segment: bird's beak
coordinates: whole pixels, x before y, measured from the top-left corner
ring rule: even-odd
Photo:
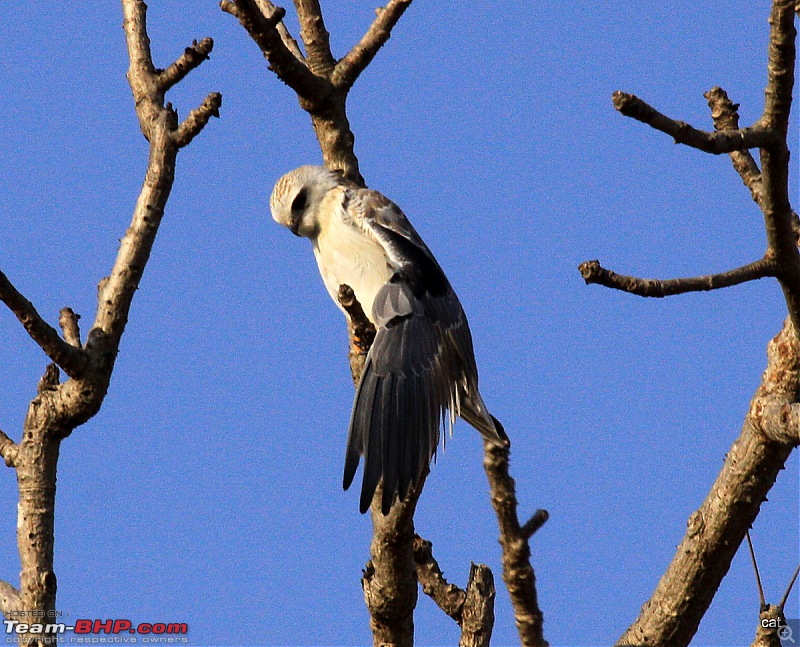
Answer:
[[[288,229],[296,236],[300,237],[299,231],[300,223],[300,219],[292,218],[288,225]]]

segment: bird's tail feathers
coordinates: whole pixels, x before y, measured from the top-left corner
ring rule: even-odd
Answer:
[[[467,422],[483,435],[485,439],[500,445],[506,445],[508,442],[508,438],[503,427],[496,418],[490,414],[479,393],[472,395],[465,395],[461,398],[459,415]]]

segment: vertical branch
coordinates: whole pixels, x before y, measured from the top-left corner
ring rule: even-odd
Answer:
[[[486,441],[484,445],[484,468],[489,480],[491,499],[498,521],[502,551],[503,577],[511,598],[517,627],[521,643],[525,647],[542,647],[547,645],[543,632],[543,615],[539,607],[535,583],[535,573],[530,561],[531,554],[529,539],[548,517],[545,510],[538,511],[530,521],[520,525],[517,513],[517,503],[514,480],[509,473],[510,444],[502,446]]]

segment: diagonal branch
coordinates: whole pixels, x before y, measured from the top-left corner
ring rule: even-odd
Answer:
[[[4,273],[0,272],[0,301],[4,302],[21,323],[29,335],[40,347],[50,359],[61,367],[69,377],[79,378],[83,375],[89,364],[89,357],[84,351],[62,339],[58,332],[43,319],[33,305],[17,290]]]
[[[187,47],[182,55],[167,68],[162,71],[158,74],[158,83],[162,92],[166,92],[189,74],[192,70],[196,68],[208,59],[214,44],[212,38],[204,38],[199,42],[195,40],[190,47]]]
[[[782,330],[768,345],[768,366],[753,398],[740,435],[729,450],[722,469],[701,507],[689,517],[686,533],[671,563],[650,599],[643,607],[639,617],[616,644],[687,645],[694,634],[733,558],[759,511],[760,506],[792,451],[800,442],[796,415],[788,415],[796,403],[800,385],[800,343],[788,319]]]
[[[19,591],[10,584],[4,581],[0,581],[0,612],[8,619],[14,619],[17,612],[22,610],[20,595]]]
[[[392,30],[404,12],[411,5],[412,0],[390,0],[386,6],[377,10],[377,16],[368,30],[357,44],[350,51],[347,55],[336,64],[331,80],[337,87],[349,89],[372,60],[379,50],[390,38]]]
[[[716,86],[704,94],[708,102],[716,131],[727,131],[738,130],[739,124],[738,104],[733,103],[722,88]],[[749,190],[754,201],[760,205],[762,200],[762,181],[761,172],[755,160],[749,150],[742,150],[729,152],[734,167],[744,183]]]
[[[661,298],[691,292],[716,290],[767,277],[776,276],[778,267],[774,260],[765,257],[747,265],[722,273],[696,277],[661,280],[657,279],[645,279],[618,274],[602,267],[597,260],[583,262],[578,269],[587,284],[597,284],[644,297]]]
[[[635,119],[671,136],[678,143],[693,147],[708,153],[719,154],[774,145],[778,140],[776,133],[771,129],[759,126],[729,131],[708,132],[699,130],[684,122],[674,120],[664,115],[635,95],[617,91],[611,96],[614,107],[623,115]]]
[[[8,467],[14,467],[16,464],[16,459],[18,454],[19,448],[17,444],[0,429],[0,457],[2,457]]]
[[[184,123],[179,127],[176,114],[170,104],[164,105],[163,80],[153,65],[146,27],[146,6],[142,0],[122,0],[125,32],[130,62],[128,78],[134,98],[141,129],[150,143],[150,152],[144,184],[135,208],[131,224],[121,242],[118,254],[110,275],[100,282],[98,294],[98,308],[93,328],[87,341],[87,348],[97,350],[97,343],[101,341],[103,355],[115,355],[126,324],[132,300],[148,260],[174,180],[175,162],[179,148],[186,145],[206,124],[210,116],[217,114],[221,99],[219,93],[212,93],[197,110],[191,112]],[[205,38],[200,53],[209,51],[214,42]],[[190,67],[179,72],[175,69],[169,73],[172,80],[178,75],[188,73]],[[192,64],[199,65],[204,58],[195,57]]]
[[[211,92],[204,100],[201,105],[191,111],[185,120],[179,125],[174,134],[174,140],[176,145],[180,148],[187,146],[194,138],[206,125],[211,118],[220,116],[219,112],[222,102],[222,95],[217,92]]]
[[[460,622],[466,597],[466,592],[454,584],[448,583],[432,553],[432,543],[415,534],[413,548],[417,577],[424,593],[433,599],[441,610],[456,621]]]
[[[237,18],[243,27],[258,46],[269,63],[270,69],[300,96],[308,99],[315,97],[320,100],[329,93],[329,88],[322,78],[315,75],[288,47],[277,28],[285,15],[285,10],[262,0],[258,4],[253,0],[223,0],[220,4],[221,9]],[[258,5],[269,7],[270,13],[262,12]]]

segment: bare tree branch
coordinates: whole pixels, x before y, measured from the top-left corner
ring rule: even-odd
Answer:
[[[526,533],[530,527],[523,531],[517,515],[517,503],[514,480],[509,473],[510,443],[504,447],[485,440],[484,445],[484,467],[490,486],[491,499],[496,515],[500,531],[500,542],[502,549],[503,578],[510,595],[514,611],[516,624],[523,647],[541,647],[547,645],[543,632],[543,614],[539,608],[535,582],[535,574],[530,561],[531,554],[529,542]],[[495,425],[502,426],[495,418]]]
[[[800,343],[789,319],[782,330],[769,344],[767,368],[752,401],[740,435],[728,452],[723,468],[700,508],[689,518],[687,532],[651,598],[643,607],[640,615],[617,642],[621,645],[687,645],[695,632],[748,529],[753,523],[768,492],[792,451],[800,442],[800,432],[793,419],[785,417],[787,407],[795,406],[800,387]]]
[[[766,127],[774,129],[786,136],[791,108],[794,79],[796,29],[794,25],[795,0],[774,0],[769,20],[770,28],[768,74],[768,81],[765,93],[765,105],[762,120]]]
[[[204,38],[199,42],[195,40],[190,47],[187,47],[182,55],[168,67],[158,74],[158,82],[161,92],[165,92],[170,89],[204,61],[209,59],[209,54],[213,48],[213,40],[210,38]]]
[[[435,601],[441,610],[456,621],[461,628],[460,647],[488,647],[493,629],[495,588],[492,573],[488,566],[472,564],[466,590],[447,582],[438,564],[432,554],[432,544],[416,535],[413,546],[417,577],[424,592]]]
[[[319,77],[313,74],[310,70],[287,46],[277,28],[285,15],[285,10],[262,0],[259,4],[273,8],[269,14],[262,13],[255,0],[223,0],[220,4],[222,10],[236,17],[247,32],[256,43],[269,63],[270,69],[302,98],[321,100],[330,92],[328,85]]]
[[[493,575],[489,567],[481,564],[472,564],[466,591],[466,598],[462,614],[461,631],[459,647],[489,647],[494,623],[494,612],[495,588]]]
[[[391,645],[401,647],[411,647],[414,642],[413,612],[416,605],[418,592],[416,571],[413,552],[413,546],[415,534],[413,518],[417,502],[423,488],[427,472],[423,472],[421,479],[411,490],[404,501],[395,500],[387,516],[382,514],[382,482],[378,487],[372,500],[371,511],[373,526],[373,537],[370,548],[371,557],[364,571],[362,583],[366,605],[370,614],[370,623],[375,645]]]
[[[178,127],[176,115],[169,104],[164,105],[163,82],[152,61],[146,27],[146,6],[142,0],[122,0],[125,31],[130,61],[128,75],[141,128],[150,143],[150,153],[145,181],[136,206],[131,224],[121,243],[117,258],[110,275],[100,283],[96,318],[86,348],[93,348],[102,339],[104,348],[115,354],[127,321],[131,303],[149,257],[174,180],[175,162],[179,148],[188,144],[207,122],[211,115],[217,115],[222,96],[213,92],[197,110],[191,112],[185,123]],[[205,39],[200,53],[210,51],[214,41]],[[170,79],[194,69],[190,65],[179,72],[170,72]],[[196,67],[204,58],[193,55],[192,65]]]
[[[549,513],[543,509],[538,509],[525,524],[522,525],[521,530],[522,535],[525,539],[529,539],[546,523],[549,518]]]
[[[145,181],[129,228],[122,240],[117,258],[109,277],[99,283],[97,316],[82,349],[77,315],[69,308],[61,309],[59,321],[65,340],[40,317],[31,304],[16,291],[4,275],[0,274],[0,295],[54,362],[48,366],[29,405],[20,442],[16,445],[4,434],[0,434],[0,455],[15,468],[19,493],[17,539],[21,567],[19,592],[8,584],[0,583],[0,603],[5,611],[19,609],[35,615],[30,627],[35,627],[55,611],[57,583],[54,567],[54,520],[57,466],[61,441],[99,410],[106,394],[122,334],[126,325],[131,302],[145,267],[172,184],[177,153],[205,123],[202,115],[189,116],[184,132],[178,131],[177,117],[169,104],[164,105],[164,90],[175,83],[200,62],[204,51],[210,50],[210,39],[203,42],[161,75],[153,65],[145,23],[146,8],[142,0],[122,0],[125,32],[130,60],[128,75],[142,132],[151,144]],[[42,635],[34,631],[18,635],[21,642],[42,643]],[[59,365],[71,378],[60,384]]]
[[[177,146],[182,148],[188,145],[194,138],[206,125],[212,116],[219,118],[219,112],[222,102],[222,95],[217,92],[211,92],[204,100],[201,105],[191,111],[187,117],[178,127],[174,134],[174,140]]]
[[[787,143],[787,133],[794,78],[796,31],[794,25],[794,0],[774,0],[770,17],[770,27],[768,81],[765,93],[765,106],[761,122],[779,135],[779,141],[773,146],[760,149],[763,190],[764,195],[760,205],[764,215],[768,249],[774,255],[780,267],[779,279],[789,311],[796,329],[800,329],[800,253],[798,253],[794,214],[789,200],[789,151]]]
[[[661,280],[657,279],[645,279],[618,274],[602,267],[597,260],[583,262],[578,269],[587,284],[597,284],[644,297],[661,298],[691,292],[716,290],[771,276],[776,276],[778,270],[774,259],[763,258],[750,264],[722,273],[697,277]]]
[[[447,582],[439,566],[432,553],[432,543],[416,535],[414,539],[413,548],[417,577],[424,593],[433,599],[441,610],[460,624],[463,609],[466,599],[466,591],[451,583]]]
[[[0,455],[4,460],[7,466],[12,467],[16,466],[16,459],[19,448],[15,442],[0,429]]]
[[[730,131],[707,132],[699,130],[684,122],[674,120],[664,115],[634,95],[616,91],[612,96],[614,107],[623,115],[633,118],[673,137],[676,142],[713,154],[729,153],[733,151],[764,147],[776,143],[777,137],[773,130],[763,127],[753,127]]]
[[[4,581],[0,581],[0,610],[7,619],[14,618],[14,613],[21,610],[21,603],[19,591],[10,584]]]
[[[328,79],[335,65],[335,60],[331,52],[329,34],[325,26],[323,15],[318,0],[293,0],[300,24],[301,36],[305,46],[307,64],[312,73]]]
[[[361,186],[365,186],[354,151],[354,137],[347,117],[346,106],[347,95],[355,80],[372,59],[382,44],[388,39],[390,31],[411,0],[390,0],[366,34],[347,56],[337,65],[331,52],[328,34],[318,0],[295,0],[306,52],[304,58],[281,21],[286,13],[267,0],[222,0],[220,7],[237,18],[259,47],[277,76],[297,93],[301,107],[308,112],[327,167],[342,171],[345,177]]]
[[[376,332],[374,326],[366,316],[351,287],[346,285],[341,285],[338,294],[339,302],[348,314],[349,351],[348,355],[354,383],[357,387],[366,360],[366,356],[373,343]]]
[[[728,97],[726,92],[720,87],[715,87],[704,94],[710,108],[716,131],[731,131],[738,130],[739,124],[738,104],[733,103]],[[762,198],[762,182],[761,173],[755,160],[749,150],[731,151],[730,156],[735,169],[742,179],[745,185],[749,190],[754,201],[760,205]]]
[[[412,0],[390,0],[386,6],[377,10],[377,16],[368,30],[359,42],[351,50],[348,54],[337,63],[331,77],[333,84],[341,88],[349,89],[372,60],[379,50],[390,38],[392,30],[404,12],[410,5]]]
[[[18,319],[30,336],[53,362],[57,363],[70,377],[80,378],[86,369],[89,362],[89,357],[84,351],[63,340],[55,329],[43,320],[33,305],[14,287],[5,274],[0,271],[0,298]]]
[[[59,317],[59,326],[61,327],[64,340],[71,345],[77,347],[82,347],[80,332],[78,321],[81,315],[76,314],[71,308],[66,307],[61,309]]]

